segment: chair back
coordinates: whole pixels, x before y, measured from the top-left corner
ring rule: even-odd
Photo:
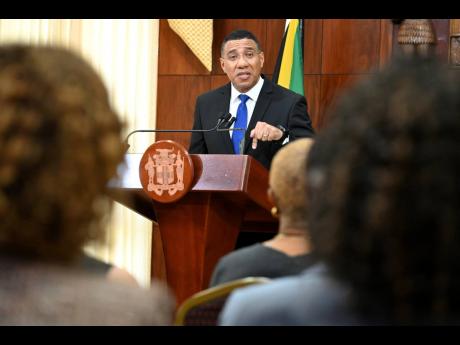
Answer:
[[[270,278],[260,277],[248,277],[224,283],[218,285],[199,292],[193,295],[183,302],[176,313],[175,325],[184,326],[216,326],[219,315],[228,297],[233,290],[250,285],[270,282]]]

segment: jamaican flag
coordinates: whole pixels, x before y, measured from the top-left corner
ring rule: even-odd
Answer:
[[[272,80],[276,83],[297,93],[304,95],[303,76],[303,19],[287,19],[285,30],[278,56]]]

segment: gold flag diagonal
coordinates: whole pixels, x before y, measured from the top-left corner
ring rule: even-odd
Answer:
[[[211,72],[212,68],[212,51],[213,29],[213,19],[168,19],[168,23],[172,30],[178,34],[181,38],[208,70]]]

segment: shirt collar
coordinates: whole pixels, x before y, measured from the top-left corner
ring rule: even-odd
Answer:
[[[249,96],[251,100],[256,101],[259,95],[261,90],[264,83],[264,80],[260,75],[257,83],[248,91],[245,94]],[[232,83],[231,84],[231,102],[239,101],[239,98],[238,98],[241,93],[234,87]]]

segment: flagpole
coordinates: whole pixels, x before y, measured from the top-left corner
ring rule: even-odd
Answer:
[[[299,27],[300,35],[302,46],[301,45],[302,57],[302,62],[304,62],[304,19],[299,19]]]

